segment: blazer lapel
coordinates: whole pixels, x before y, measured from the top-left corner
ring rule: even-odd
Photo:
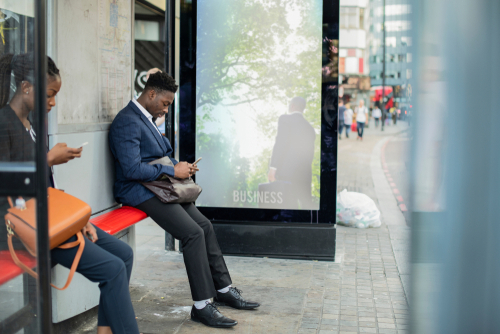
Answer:
[[[167,148],[159,132],[155,127],[143,113],[138,108],[132,100],[129,104],[133,109],[139,116],[141,119],[149,129],[154,137],[157,141],[163,150],[164,154],[166,154],[167,150]]]

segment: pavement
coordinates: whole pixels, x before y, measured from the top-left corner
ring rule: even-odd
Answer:
[[[224,307],[219,308],[223,314],[238,321],[238,325],[231,329],[214,329],[191,321],[189,315],[192,302],[182,253],[164,251],[164,233],[155,223],[148,219],[136,225],[137,240],[135,265],[130,286],[130,290],[141,333],[287,333],[310,334],[385,333],[409,333],[408,293],[409,287],[409,242],[410,234],[407,220],[394,189],[408,189],[403,174],[396,177],[396,173],[405,173],[397,168],[402,157],[391,150],[402,150],[400,146],[393,144],[407,137],[408,128],[403,121],[395,126],[391,125],[382,132],[371,124],[371,128],[366,129],[364,141],[356,141],[354,133],[349,140],[343,139],[339,141],[338,162],[338,189],[365,193],[376,202],[382,213],[382,226],[378,228],[364,229],[337,226],[336,261],[330,262],[227,256],[226,261],[235,286],[242,290],[245,298],[259,302],[263,305],[255,311],[239,311]],[[75,333],[96,333],[96,319],[87,323]]]

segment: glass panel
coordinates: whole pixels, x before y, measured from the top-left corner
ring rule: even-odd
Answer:
[[[34,40],[34,1],[17,0],[15,1],[1,1],[0,6],[0,175],[2,179],[2,194],[6,195],[6,190],[11,191],[15,205],[20,207],[25,204],[17,195],[31,190],[25,188],[33,185],[33,173],[35,169],[35,146],[36,134],[34,120],[35,99]],[[14,264],[8,249],[8,232],[6,226],[1,223],[0,230],[0,329],[1,333],[38,333],[38,323],[35,316],[37,306],[36,281]],[[23,263],[32,268],[36,266],[36,258],[30,255],[19,239],[13,237],[13,249]],[[7,196],[0,196],[0,216],[5,216],[9,207]],[[28,200],[34,196],[24,196],[23,200]]]
[[[135,40],[154,41],[160,41],[160,22],[153,21],[135,20]]]

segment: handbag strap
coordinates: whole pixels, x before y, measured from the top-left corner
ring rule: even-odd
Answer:
[[[54,288],[60,290],[65,290],[70,284],[73,278],[75,272],[80,260],[84,249],[85,243],[83,236],[80,230],[76,235],[78,240],[77,241],[64,244],[58,247],[62,249],[67,249],[79,246],[79,248],[77,252],[69,273],[68,278],[64,287],[60,288],[52,284],[50,285]],[[19,260],[13,248],[12,240],[13,234],[9,233],[8,238],[8,244],[11,255],[15,264],[36,279],[38,278],[38,274]]]

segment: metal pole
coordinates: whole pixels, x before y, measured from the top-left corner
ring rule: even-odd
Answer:
[[[383,0],[383,24],[382,22],[383,37],[382,41],[383,45],[383,62],[382,83],[382,105],[381,103],[382,111],[382,118],[381,131],[384,131],[384,126],[385,120],[387,116],[386,113],[385,93],[385,89],[386,67],[386,39],[385,18],[386,20],[385,13],[386,2],[387,1]]]
[[[35,1],[34,57],[35,67],[35,116],[36,120],[35,129],[37,134],[36,147],[36,190],[37,210],[36,214],[37,224],[37,257],[38,279],[38,313],[39,329],[40,333],[49,334],[52,332],[51,300],[50,279],[50,259],[48,225],[48,201],[47,197],[48,177],[47,152],[47,131],[46,90],[47,61],[46,54],[46,0]]]
[[[165,54],[164,63],[165,71],[170,75],[175,78],[174,63],[175,58],[173,53],[174,51],[174,44],[172,40],[174,35],[173,28],[174,30],[175,14],[175,0],[166,0],[164,33],[165,39]],[[175,156],[175,126],[174,124],[175,120],[174,109],[175,99],[173,103],[169,108],[169,112],[166,116],[166,126],[165,128],[167,137],[171,144],[173,151],[171,156]],[[175,250],[175,241],[172,235],[165,231],[165,250]]]
[[[173,39],[173,31],[175,16],[175,0],[166,0],[165,19],[165,53],[164,64],[166,72],[173,77],[175,76],[174,71],[174,58],[173,51],[174,47],[172,39]],[[173,128],[174,124],[174,109],[172,104],[169,109],[168,116],[168,121],[166,125],[166,133],[167,137],[171,143],[174,150],[175,150],[175,129]]]

